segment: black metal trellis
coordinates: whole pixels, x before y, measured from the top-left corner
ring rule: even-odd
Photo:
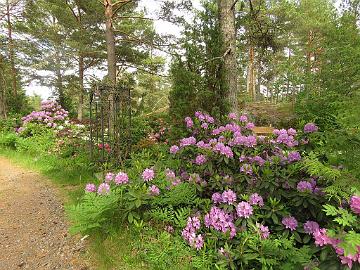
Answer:
[[[114,87],[106,85],[94,85],[90,91],[90,151],[92,162],[103,164],[108,163],[121,164],[127,157],[131,150],[131,127],[132,123],[131,106],[131,92],[129,87],[121,86]]]

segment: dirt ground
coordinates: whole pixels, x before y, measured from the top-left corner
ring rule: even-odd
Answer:
[[[37,173],[22,168],[12,163],[8,160],[0,157],[0,269],[5,270],[28,269],[34,270],[61,269],[61,270],[70,269],[81,270],[90,269],[81,258],[81,254],[85,248],[85,243],[77,237],[70,236],[68,232],[68,225],[64,217],[63,201],[63,197],[54,185],[47,179]]]

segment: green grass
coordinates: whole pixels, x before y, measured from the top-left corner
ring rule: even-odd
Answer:
[[[10,149],[0,148],[0,155],[5,157],[22,166],[37,172],[49,178],[59,187],[64,191],[69,200],[69,203],[74,203],[83,195],[83,188],[86,183],[94,179],[93,173],[85,168],[82,168],[78,166],[73,166],[66,160],[51,155],[39,156],[32,155],[25,152],[20,152]]]

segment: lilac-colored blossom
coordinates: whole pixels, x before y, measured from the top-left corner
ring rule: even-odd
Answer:
[[[247,202],[243,201],[236,206],[236,211],[238,216],[240,217],[249,218],[253,213],[253,209],[251,205]]]
[[[290,127],[287,131],[288,135],[295,136],[296,136],[297,132],[295,129],[291,128]]]
[[[215,193],[213,193],[212,198],[213,203],[218,204],[218,203],[222,203],[223,202],[222,199],[222,194],[221,194],[217,192]]]
[[[196,140],[195,137],[191,136],[191,137],[181,139],[180,142],[180,147],[191,146],[189,145],[194,145],[196,144]]]
[[[303,225],[305,233],[310,234],[312,234],[319,230],[320,228],[318,223],[314,221],[308,221]]]
[[[87,185],[86,183],[85,192],[96,192],[97,190],[97,189],[96,185],[92,183],[88,183]]]
[[[209,228],[211,227],[218,231],[220,231],[224,233],[230,232],[230,238],[233,238],[236,234],[236,229],[234,224],[232,215],[231,215],[227,213],[223,210],[217,207],[213,206],[210,210],[210,212],[204,216],[204,222],[205,226]]]
[[[304,132],[307,133],[313,133],[318,131],[318,127],[313,123],[307,123],[304,127]]]
[[[228,190],[223,192],[222,195],[222,201],[223,203],[232,204],[235,202],[236,202],[236,193],[230,189]]]
[[[360,197],[355,195],[353,195],[350,199],[350,207],[353,212],[359,215],[360,215]]]
[[[110,182],[114,180],[115,174],[110,172],[106,174],[105,178],[105,182],[109,183]]]
[[[119,172],[115,177],[115,180],[114,181],[116,185],[125,184],[127,184],[129,181],[128,175],[127,174],[123,172]]]
[[[263,239],[267,239],[269,237],[270,233],[268,226],[266,226],[262,224],[256,223],[257,228],[259,229],[260,237]]]
[[[257,205],[261,207],[264,206],[263,198],[258,194],[256,193],[254,193],[250,195],[250,197],[249,201],[250,205]]]
[[[287,158],[288,162],[291,163],[301,160],[301,156],[299,152],[295,151],[291,151],[293,152],[289,152]]]
[[[154,179],[155,175],[154,171],[151,169],[147,168],[143,171],[142,176],[143,180],[146,182],[150,181],[150,180]]]
[[[192,119],[190,117],[186,117],[185,119],[186,127],[188,128],[192,128],[194,124]]]
[[[175,154],[179,151],[179,147],[176,145],[174,145],[170,147],[170,152],[171,154]]]
[[[297,190],[301,192],[313,192],[313,188],[311,183],[306,181],[300,181],[297,185]]]
[[[228,118],[233,120],[237,119],[237,117],[236,113],[229,113]]]
[[[171,180],[176,178],[175,172],[170,169],[166,169],[165,172],[165,173],[167,180]]]
[[[298,223],[296,219],[294,217],[290,216],[289,217],[285,217],[282,219],[282,223],[284,226],[292,231],[295,230],[298,225]]]
[[[208,129],[209,126],[208,123],[204,122],[206,123],[202,123],[201,126],[201,128],[206,129]]]
[[[155,185],[153,185],[149,187],[149,190],[150,194],[156,196],[160,194],[160,189]]]
[[[245,127],[245,128],[249,129],[253,129],[255,127],[254,123],[250,122],[248,122]]]
[[[247,122],[248,121],[248,117],[245,115],[241,115],[239,119],[241,123],[242,122]]]
[[[110,185],[107,183],[103,183],[99,185],[97,192],[100,195],[105,195],[109,194],[110,190]]]
[[[195,161],[195,162],[197,165],[201,165],[205,163],[207,160],[207,159],[205,155],[197,155]]]

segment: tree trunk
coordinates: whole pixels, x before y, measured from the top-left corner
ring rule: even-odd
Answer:
[[[252,101],[256,101],[256,80],[255,61],[255,54],[253,45],[250,45],[249,52],[248,75],[247,73],[247,91],[249,94],[252,100]]]
[[[80,53],[79,58],[79,92],[78,111],[78,120],[81,121],[83,120],[83,113],[84,95],[84,68],[85,70],[84,63],[84,59],[82,55]]]
[[[63,82],[61,70],[61,63],[60,54],[58,50],[59,49],[56,49],[55,54],[55,63],[56,83],[55,83],[57,91],[58,91],[59,101],[60,105],[64,108],[66,108],[64,91],[63,88]]]
[[[10,12],[10,7],[9,0],[6,0],[6,6],[7,10],[6,17],[7,15],[8,40],[9,54],[9,58],[11,67],[12,81],[12,86],[13,94],[16,100],[17,94],[17,74],[15,66],[15,60],[14,47],[12,35],[12,26]]]
[[[113,18],[113,13],[112,0],[104,0],[105,12],[105,16],[106,22],[105,20],[106,28],[105,34],[107,49],[107,58],[108,74],[108,78],[112,87],[116,86],[116,64],[115,43],[115,37],[114,33],[112,20]]]
[[[2,56],[0,54],[0,118],[5,118],[7,117],[6,106],[6,84],[4,75],[3,62]]]
[[[223,72],[224,76],[224,82],[225,88],[227,92],[227,98],[232,112],[238,112],[238,102],[237,98],[238,94],[238,86],[237,77],[238,73],[236,51],[236,36],[235,15],[234,8],[235,10],[235,5],[233,0],[218,0],[219,16],[220,26],[222,38],[224,58]]]

